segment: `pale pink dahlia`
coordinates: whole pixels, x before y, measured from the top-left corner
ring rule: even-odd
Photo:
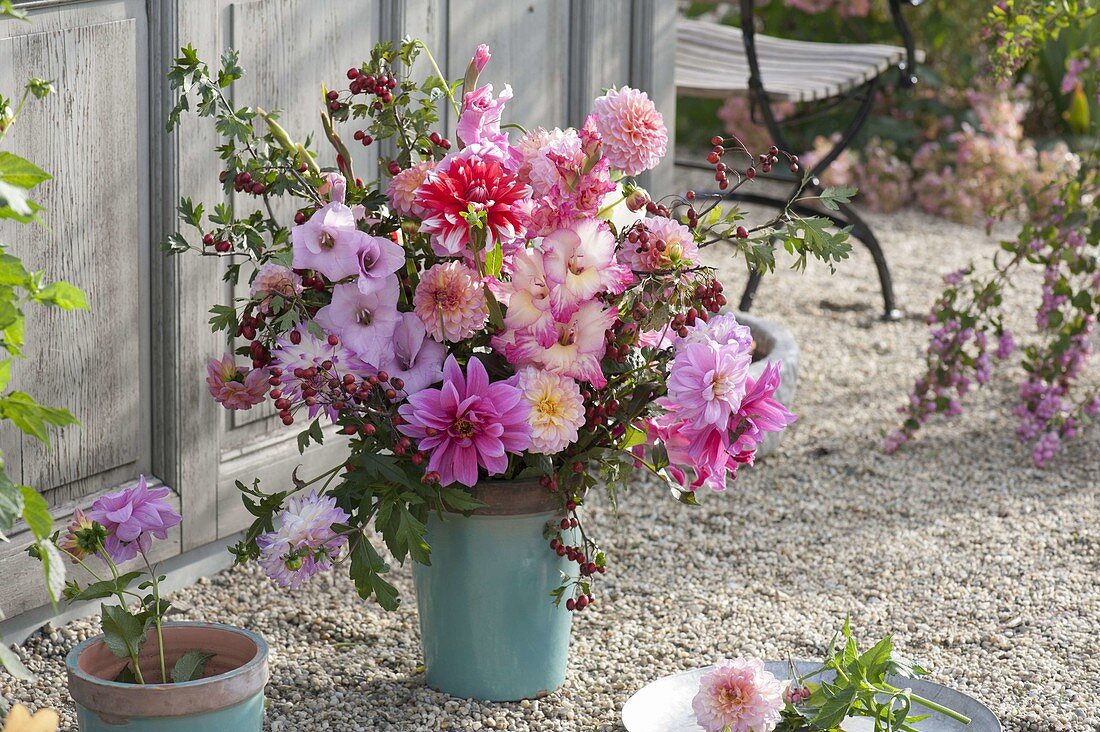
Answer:
[[[507,244],[523,237],[526,232],[526,213],[530,189],[506,169],[502,157],[485,153],[481,148],[473,146],[447,156],[430,172],[422,185],[417,189],[414,203],[426,210],[420,229],[430,235],[433,249],[440,256],[473,256],[467,249],[470,239],[470,224],[467,219],[473,216],[481,216],[486,234],[486,249],[496,243]]]
[[[724,426],[739,408],[746,391],[746,382],[751,359],[749,351],[735,344],[723,345],[712,341],[704,343],[690,343],[678,345],[667,381],[668,392],[667,401],[676,407],[681,417],[701,427],[705,425]]]
[[[287,300],[292,299],[304,292],[301,277],[290,268],[274,263],[267,263],[260,268],[252,282],[250,293],[253,298],[262,298],[259,308],[261,312],[269,312],[271,308],[271,302],[274,297],[280,297]]]
[[[218,403],[231,410],[247,410],[263,401],[268,390],[268,372],[264,369],[242,369],[237,366],[232,353],[226,353],[221,360],[213,359],[209,362],[207,382],[211,394]]]
[[[781,720],[781,713],[785,705],[783,698],[784,684],[766,670],[761,660],[738,658],[721,662],[701,678],[699,691],[691,703],[698,723],[706,732],[771,732]]]
[[[478,272],[460,262],[438,263],[425,272],[418,285],[413,300],[414,310],[430,334],[438,341],[458,342],[481,330],[488,318],[488,306]]]
[[[623,87],[617,91],[613,89],[595,100],[593,109],[597,122],[596,126],[603,139],[603,151],[612,167],[620,170],[627,175],[636,175],[657,165],[666,152],[668,135],[662,116],[646,93],[629,87]]]
[[[415,203],[416,190],[421,186],[434,165],[433,161],[424,161],[402,171],[392,178],[387,187],[386,194],[389,201],[394,210],[403,215],[422,219],[426,213],[425,209]]]
[[[476,357],[470,358],[465,375],[454,357],[450,356],[445,364],[442,388],[428,388],[411,395],[398,411],[405,422],[397,427],[400,432],[416,440],[418,449],[430,453],[427,470],[439,472],[441,486],[458,482],[470,487],[476,484],[480,466],[491,476],[503,473],[508,468],[508,452],[519,454],[531,446],[531,428],[527,421],[530,408],[517,387],[503,381],[491,383],[484,367]]]
[[[638,246],[627,242],[622,251],[622,255],[634,271],[660,271],[690,266],[697,263],[699,259],[699,249],[689,228],[672,219],[663,217],[645,218],[644,223],[649,237],[646,251],[638,252]]]
[[[338,533],[335,525],[346,523],[351,515],[337,506],[335,497],[320,495],[313,491],[308,496],[298,495],[288,499],[283,510],[275,518],[276,529],[258,536],[257,544],[261,551],[260,566],[278,585],[295,589],[319,572],[328,569],[347,542],[346,534]]]
[[[517,373],[516,380],[524,399],[531,409],[528,419],[532,432],[530,452],[553,455],[558,453],[577,440],[578,431],[585,421],[585,409],[579,386],[573,379],[533,367],[525,367]]]

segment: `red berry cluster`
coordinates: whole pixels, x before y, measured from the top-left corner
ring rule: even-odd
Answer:
[[[620,319],[616,319],[615,323],[605,332],[605,357],[618,363],[624,363],[627,359],[637,341],[638,327],[636,323],[630,322],[624,322]]]
[[[720,190],[724,190],[729,186],[728,175],[729,168],[721,159],[726,152],[725,141],[721,136],[716,136],[711,139],[712,149],[706,158],[707,162],[714,166],[715,172],[714,176]],[[745,175],[750,178],[755,175],[755,171],[752,171],[752,175],[748,175],[748,170]]]
[[[202,239],[204,247],[213,246],[215,250],[220,253],[226,253],[232,250],[232,245],[228,240],[216,238],[213,233],[206,233]]]
[[[761,169],[765,174],[770,173],[774,165],[779,164],[779,156],[782,152],[773,144],[766,153],[761,153],[758,158]],[[783,152],[782,154],[788,158],[790,173],[796,173],[799,169],[799,160],[798,156]]]
[[[795,705],[809,699],[812,694],[811,690],[807,687],[800,687],[796,688],[790,688],[784,695],[784,700],[790,704]]]
[[[261,195],[265,193],[266,187],[262,182],[254,180],[248,171],[240,171],[233,176],[233,186],[235,191],[241,193],[246,193],[254,195]],[[223,170],[219,175],[219,181],[224,184],[228,178],[230,172]]]
[[[723,294],[723,285],[718,279],[712,279],[707,282],[697,284],[694,290],[694,299],[707,311],[711,313],[716,313],[727,304],[727,300]]]
[[[398,85],[397,78],[393,75],[388,75],[384,73],[378,75],[368,74],[363,69],[353,67],[347,70],[346,75],[351,82],[348,90],[353,94],[365,93],[376,98],[374,104],[376,109],[380,109],[383,104],[390,104],[393,100],[393,91]]]

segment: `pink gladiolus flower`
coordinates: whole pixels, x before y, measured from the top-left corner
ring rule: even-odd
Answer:
[[[405,265],[405,255],[404,250],[387,237],[364,236],[357,254],[358,269],[358,285],[361,292],[366,294],[375,289],[378,280],[389,276]]]
[[[421,219],[426,215],[425,209],[415,203],[416,191],[424,182],[434,165],[433,161],[424,161],[403,170],[391,179],[387,187],[386,195],[393,209],[402,215]]]
[[[421,230],[431,235],[432,249],[440,256],[473,256],[466,250],[470,240],[470,225],[462,214],[480,213],[484,216],[487,249],[498,242],[506,244],[523,237],[526,232],[525,201],[529,195],[529,188],[507,171],[499,158],[481,154],[477,148],[467,148],[456,154],[451,154],[434,168],[416,194],[415,203],[425,209],[427,214],[421,225]]]
[[[307,496],[297,495],[288,499],[283,510],[275,518],[277,528],[258,537],[257,544],[261,551],[260,566],[279,586],[296,589],[317,573],[328,569],[347,541],[346,535],[338,534],[333,525],[348,522],[350,515],[336,505],[336,498],[329,496],[320,496],[314,491]]]
[[[707,732],[769,732],[779,724],[785,703],[783,698],[784,684],[766,670],[762,662],[756,659],[739,658],[721,662],[701,677],[699,691],[691,703],[698,723]]]
[[[457,125],[457,133],[461,142],[467,146],[477,143],[484,143],[503,149],[507,147],[507,134],[502,132],[500,126],[504,105],[514,96],[511,87],[506,84],[497,98],[492,95],[493,87],[490,83],[465,94],[462,112]]]
[[[549,347],[557,337],[554,318],[551,312],[550,293],[543,264],[543,256],[537,252],[525,250],[513,256],[511,264],[511,281],[502,284],[502,299],[507,308],[504,318],[505,327],[515,331],[526,330],[544,347]]]
[[[372,287],[365,293],[356,283],[334,286],[331,303],[318,311],[315,319],[327,332],[335,335],[364,362],[375,365],[390,355],[391,341],[398,319],[399,284],[395,274],[382,279],[371,279]]]
[[[442,368],[446,351],[442,344],[427,338],[427,333],[423,324],[415,313],[401,313],[399,321],[393,336],[393,358],[383,364],[383,368],[392,378],[402,379],[403,387],[400,391],[406,394],[414,394],[439,381],[443,376]]]
[[[594,101],[594,113],[596,117],[596,126],[603,139],[603,151],[611,166],[628,175],[636,175],[657,165],[666,153],[668,134],[662,117],[646,93],[627,87],[616,90],[611,90]]]
[[[167,530],[181,523],[181,517],[165,500],[170,492],[166,486],[149,490],[145,477],[141,475],[136,485],[101,497],[94,502],[87,514],[87,518],[100,524],[107,530],[108,535],[103,549],[115,563],[125,562],[150,549],[153,538],[164,540],[168,538]]]
[[[442,387],[423,390],[410,396],[399,412],[406,422],[398,427],[399,431],[417,441],[418,449],[430,453],[427,471],[438,471],[443,486],[456,482],[472,487],[478,480],[478,467],[484,468],[490,476],[503,473],[508,465],[507,452],[520,453],[531,444],[531,428],[527,421],[530,409],[519,389],[505,382],[490,383],[486,369],[476,357],[470,358],[465,376],[453,355],[445,364]]]
[[[483,287],[478,273],[461,262],[453,261],[434,265],[423,274],[413,298],[414,311],[430,334],[438,341],[457,342],[468,338],[483,327],[489,318],[488,306]]]
[[[293,228],[291,232],[293,243],[293,268],[298,269],[313,269],[334,281],[358,274],[359,268],[357,255],[367,234],[356,229],[356,220],[353,211],[342,203],[330,202],[316,211],[306,222]]]
[[[493,338],[493,347],[515,365],[533,364],[550,371],[582,381],[588,381],[599,389],[606,385],[606,380],[599,365],[606,348],[605,334],[617,317],[617,309],[605,308],[598,300],[591,300],[582,304],[567,321],[554,323],[556,337],[549,346],[543,346],[531,331],[505,331]]]
[[[629,268],[618,263],[615,258],[616,241],[606,224],[598,220],[589,219],[576,222],[571,228],[559,230],[544,238],[541,245],[547,282],[550,289],[550,302],[556,318],[567,319],[586,301],[603,292],[619,295],[634,279]]]
[[[207,382],[211,394],[218,403],[231,410],[247,410],[264,400],[268,390],[268,372],[264,369],[240,369],[236,364],[232,353],[226,353],[221,360],[213,359],[209,362]]]
[[[479,44],[472,59],[471,63],[479,74],[482,72],[491,58],[490,50],[488,44]]]

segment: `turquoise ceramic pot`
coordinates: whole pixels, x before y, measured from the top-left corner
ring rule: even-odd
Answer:
[[[87,732],[261,732],[264,715],[264,690],[268,677],[268,647],[260,636],[245,630],[221,624],[173,622],[163,625],[166,665],[170,670],[180,656],[191,649],[215,654],[207,663],[205,678],[178,684],[153,683],[160,681],[158,649],[155,634],[143,647],[139,660],[148,685],[113,682],[126,663],[107,650],[101,634],[74,647],[67,658],[69,692],[76,704],[79,731]]]
[[[552,601],[550,592],[561,584],[561,573],[576,567],[550,550],[543,533],[548,521],[559,521],[562,515],[555,497],[535,482],[487,482],[472,491],[486,506],[468,517],[449,513],[441,520],[434,515],[429,519],[427,540],[431,547],[431,566],[413,565],[427,685],[457,697],[496,701],[509,701],[544,696],[561,686],[565,680],[572,614]]]

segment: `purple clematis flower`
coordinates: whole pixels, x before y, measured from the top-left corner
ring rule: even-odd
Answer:
[[[367,235],[363,240],[357,254],[358,272],[358,284],[361,292],[368,293],[376,287],[378,279],[387,277],[395,272],[405,264],[405,254],[403,249],[388,238]]]
[[[426,337],[427,333],[424,325],[416,313],[400,313],[401,319],[398,323],[393,335],[393,358],[384,364],[383,368],[392,378],[400,378],[404,383],[402,391],[406,394],[414,394],[439,381],[443,375],[442,367],[445,355],[444,345]]]
[[[382,279],[370,279],[374,287],[365,293],[355,284],[337,285],[334,289],[331,303],[318,311],[315,320],[329,333],[335,335],[364,362],[375,365],[388,358],[392,351],[392,339],[399,317],[397,307],[399,296],[399,282],[394,274]]]
[[[330,202],[316,211],[306,222],[292,228],[293,254],[293,268],[298,269],[312,269],[335,281],[358,274],[360,267],[357,254],[369,235],[357,229],[354,211],[342,203]]]
[[[140,552],[148,552],[153,538],[168,539],[167,530],[181,523],[181,517],[165,500],[170,492],[166,486],[149,490],[145,477],[141,474],[137,485],[101,497],[94,502],[87,514],[87,518],[100,524],[107,529],[108,536],[104,544],[105,551],[114,562],[121,563],[134,558]]]

